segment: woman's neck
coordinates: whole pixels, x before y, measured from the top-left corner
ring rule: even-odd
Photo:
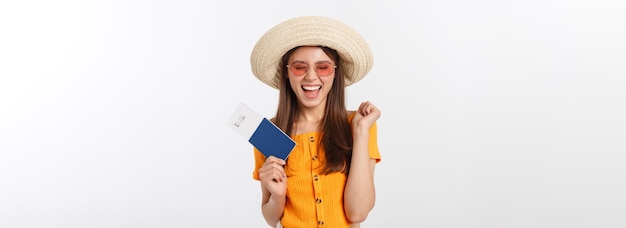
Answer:
[[[296,122],[304,121],[307,122],[320,122],[324,119],[325,113],[325,106],[319,105],[320,106],[312,107],[313,108],[301,107],[299,109],[299,113],[297,117]]]
[[[300,112],[294,124],[294,127],[296,131],[296,134],[319,131],[321,130],[322,123],[324,119],[324,108],[320,109],[300,109]]]

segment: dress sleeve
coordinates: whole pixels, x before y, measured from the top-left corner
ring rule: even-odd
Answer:
[[[381,161],[381,159],[380,152],[378,147],[377,132],[377,126],[375,122],[370,128],[369,131],[369,140],[368,145],[369,155],[371,159],[376,159],[377,163]]]
[[[255,166],[254,168],[252,177],[256,180],[260,180],[259,175],[259,170],[263,165],[264,164],[266,159],[264,155],[255,147],[253,147],[254,158],[255,162]]]
[[[377,124],[375,121],[370,128],[369,131],[369,139],[368,143],[369,157],[372,159],[376,159],[376,163],[378,163],[381,161],[381,157],[380,152],[378,147],[377,130]],[[352,124],[352,121],[356,113],[355,111],[350,111],[349,114],[349,123]]]

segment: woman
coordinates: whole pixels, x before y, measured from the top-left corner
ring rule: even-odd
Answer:
[[[345,88],[363,78],[372,67],[373,57],[367,42],[352,28],[336,20],[324,17],[307,16],[287,20],[268,30],[259,40],[252,51],[251,64],[254,75],[264,83],[280,90],[278,109],[272,121],[295,141],[296,145],[286,161],[272,156],[267,158],[255,148],[255,167],[252,178],[260,180],[262,192],[262,213],[267,223],[273,227],[299,228],[314,227],[358,227],[367,217],[375,202],[374,169],[380,158],[377,143],[376,121],[381,115],[380,110],[370,102],[362,102],[356,111],[347,111],[345,101]]]

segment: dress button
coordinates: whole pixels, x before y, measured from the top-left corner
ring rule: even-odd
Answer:
[[[314,181],[320,180],[319,179],[318,175],[314,175],[313,177]]]
[[[313,136],[312,136],[309,138],[310,142],[314,142],[315,141]]]
[[[324,221],[320,221],[322,220],[318,221],[318,225],[324,225]]]
[[[316,201],[317,204],[321,204],[322,203],[322,199],[321,198],[317,198]]]
[[[316,156],[315,154],[312,158],[312,160],[317,160],[318,158],[317,154]]]

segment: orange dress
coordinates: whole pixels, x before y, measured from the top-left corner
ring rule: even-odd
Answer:
[[[292,136],[292,139],[296,142],[296,146],[289,156],[285,168],[287,179],[287,190],[286,203],[281,223],[284,228],[307,228],[311,227],[344,228],[351,225],[345,214],[343,206],[343,195],[347,177],[343,173],[337,172],[326,175],[320,174],[324,158],[324,149],[317,144],[322,132],[309,132]],[[368,145],[370,158],[380,161],[381,157],[378,148],[376,123],[369,130],[370,136]],[[265,156],[254,147],[255,165],[252,178],[259,180],[258,171],[265,162]]]

